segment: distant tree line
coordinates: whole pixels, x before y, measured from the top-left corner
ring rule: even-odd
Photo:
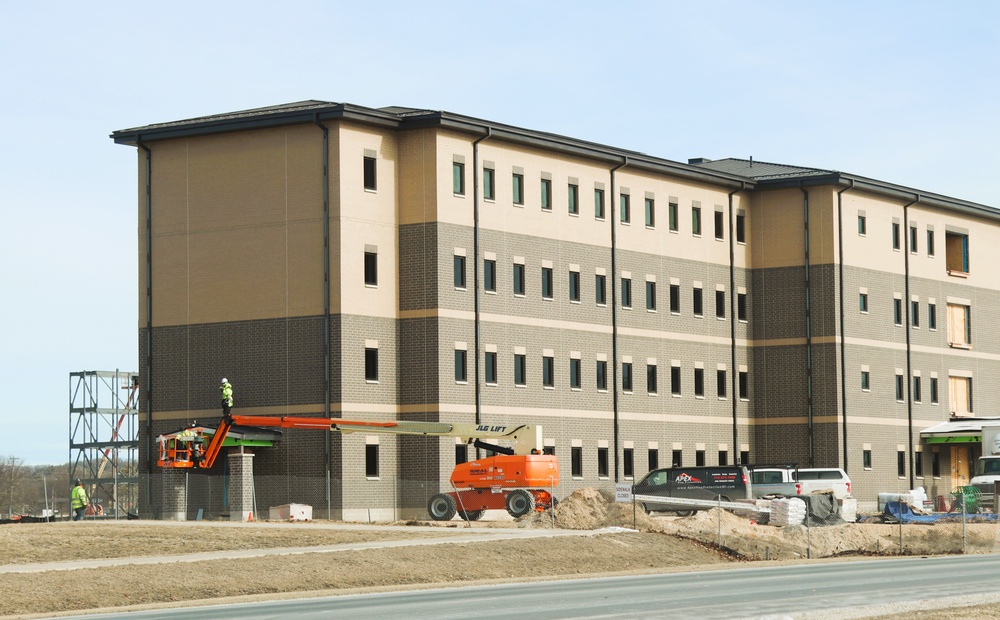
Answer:
[[[46,508],[58,510],[58,514],[64,517],[69,515],[69,500],[71,488],[68,464],[29,466],[24,464],[22,459],[12,456],[0,456],[0,516],[7,518],[24,515],[41,516]]]

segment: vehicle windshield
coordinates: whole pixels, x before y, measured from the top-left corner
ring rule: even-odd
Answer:
[[[989,458],[987,459],[981,459],[977,462],[975,475],[979,476],[984,475],[1000,475],[1000,459],[994,458]]]

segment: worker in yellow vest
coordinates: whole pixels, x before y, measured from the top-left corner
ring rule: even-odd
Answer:
[[[76,479],[75,484],[72,490],[71,499],[71,507],[73,511],[73,522],[83,518],[88,501],[88,497],[80,479]]]
[[[226,378],[222,378],[220,388],[223,413],[226,417],[230,414],[233,403],[233,388]]]

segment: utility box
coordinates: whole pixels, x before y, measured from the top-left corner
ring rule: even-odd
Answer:
[[[312,521],[312,506],[300,504],[286,504],[284,505],[269,507],[269,520],[274,521]]]

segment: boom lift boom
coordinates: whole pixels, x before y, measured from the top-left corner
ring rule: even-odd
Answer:
[[[210,469],[217,458],[228,434],[235,427],[266,427],[297,428],[335,431],[347,434],[355,432],[448,437],[458,437],[465,443],[497,454],[457,465],[451,475],[452,492],[434,494],[428,502],[428,512],[434,520],[451,520],[458,512],[465,520],[478,520],[486,509],[505,509],[515,517],[554,506],[556,501],[551,491],[559,483],[558,464],[555,456],[542,454],[542,427],[534,425],[501,425],[410,421],[366,421],[326,418],[229,415],[224,417],[206,445],[206,433],[201,429],[193,428],[158,437],[159,447],[158,467],[166,468]],[[483,439],[499,439],[513,442],[512,448],[485,443]]]

